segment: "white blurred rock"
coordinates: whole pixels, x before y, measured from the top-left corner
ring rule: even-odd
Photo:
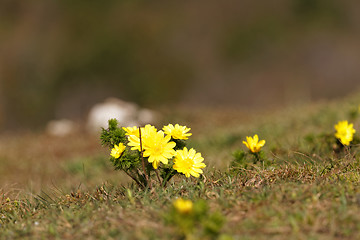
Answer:
[[[102,127],[107,129],[108,125],[108,120],[114,118],[118,120],[120,126],[138,126],[139,124],[152,123],[156,120],[156,114],[154,111],[147,109],[140,109],[135,103],[131,103],[123,101],[119,99],[114,98],[110,98],[101,103],[96,104],[92,107],[89,113],[87,121],[87,129],[91,132],[99,132]]]
[[[137,118],[140,124],[143,125],[150,124],[156,122],[158,118],[158,113],[152,110],[148,109],[141,109],[138,111],[138,115]]]
[[[46,127],[46,133],[50,134],[49,135],[61,137],[69,135],[74,131],[76,127],[74,122],[70,120],[66,119],[63,119],[59,120],[53,120],[48,123]]]

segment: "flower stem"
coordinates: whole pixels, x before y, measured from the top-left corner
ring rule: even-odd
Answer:
[[[256,163],[260,161],[260,159],[259,152],[256,152],[255,155],[256,159]]]
[[[149,181],[149,177],[146,170],[145,163],[143,156],[142,140],[141,132],[141,128],[139,125],[139,131],[140,147],[140,152],[142,163],[143,170],[146,180],[147,186],[148,184],[151,189],[151,181]]]
[[[161,186],[162,184],[162,182],[159,175],[159,170],[157,169],[155,169],[155,172],[157,177],[160,184]]]
[[[144,188],[146,187],[133,176],[125,170],[123,171],[138,184],[138,186],[142,187],[140,188]]]
[[[172,170],[165,176],[164,180],[163,178],[162,186],[165,187],[166,187],[167,183],[176,173],[176,171]]]

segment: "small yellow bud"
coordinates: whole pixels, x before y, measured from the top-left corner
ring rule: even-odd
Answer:
[[[178,199],[174,201],[173,205],[178,212],[182,214],[187,214],[192,212],[193,208],[193,203],[189,200],[185,200],[181,198],[178,198]]]

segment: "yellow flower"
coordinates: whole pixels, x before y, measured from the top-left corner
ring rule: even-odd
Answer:
[[[206,167],[206,166],[202,161],[204,160],[200,153],[196,153],[196,151],[191,148],[188,152],[188,150],[185,146],[183,150],[177,150],[175,156],[173,168],[177,171],[181,173],[185,174],[186,177],[190,177],[190,175],[194,176],[195,177],[199,177],[201,173],[203,173],[204,172],[200,169]]]
[[[348,121],[339,121],[334,127],[336,131],[335,136],[338,140],[339,139],[342,144],[348,146],[353,139],[353,136],[356,131],[353,127],[353,124],[349,124]]]
[[[148,157],[148,161],[153,165],[154,169],[157,169],[160,163],[161,162],[165,164],[167,164],[169,159],[173,157],[175,153],[174,147],[176,146],[176,142],[169,142],[171,138],[170,136],[165,136],[164,138],[164,132],[160,131],[154,133],[150,136],[146,136],[146,138],[144,138],[144,143],[143,148],[144,150],[143,155],[144,157]]]
[[[134,126],[135,127],[123,127],[123,130],[127,131],[126,132],[126,134],[124,135],[131,136],[129,135],[134,135],[138,137],[139,135],[139,131],[138,127]]]
[[[193,209],[193,205],[192,201],[188,200],[185,200],[181,198],[177,198],[173,203],[173,205],[178,212],[182,214],[186,214],[191,213]]]
[[[116,144],[114,147],[111,151],[110,155],[115,158],[119,158],[124,151],[126,147],[123,143],[119,143],[118,147]]]
[[[265,140],[263,140],[259,141],[258,135],[256,133],[253,138],[251,137],[246,137],[246,140],[248,141],[243,141],[243,143],[251,152],[256,153],[260,151],[261,149],[265,144]]]
[[[144,150],[146,147],[147,142],[156,134],[157,130],[155,127],[149,124],[148,123],[145,127],[141,127],[141,137],[142,149]],[[139,130],[137,135],[134,131],[134,135],[129,135],[128,139],[129,141],[128,146],[132,147],[131,150],[136,150],[141,151],[140,145]]]
[[[168,125],[163,127],[165,134],[170,135],[172,138],[177,139],[181,139],[185,140],[189,138],[188,137],[192,135],[191,133],[186,133],[192,129],[185,126],[181,126],[178,124],[177,124],[174,126],[171,124]]]

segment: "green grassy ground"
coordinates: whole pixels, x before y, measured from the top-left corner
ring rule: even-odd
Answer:
[[[360,239],[360,174],[359,135],[356,135],[350,148],[340,148],[333,136],[335,124],[341,120],[353,121],[355,129],[360,129],[360,119],[358,110],[360,94],[336,101],[318,103],[265,114],[258,113],[234,119],[233,115],[222,115],[220,121],[209,121],[205,115],[178,118],[192,128],[194,134],[189,144],[201,152],[207,165],[204,176],[198,179],[174,178],[166,188],[154,187],[150,190],[141,190],[122,174],[113,170],[108,160],[108,150],[100,147],[98,138],[79,134],[63,139],[32,133],[2,136],[0,140],[0,180],[2,184],[0,212],[0,236],[6,239],[203,239]],[[173,221],[172,204],[177,197],[189,199],[195,203],[205,200],[207,218],[194,222],[195,228],[187,234]],[[239,157],[239,151],[246,151],[242,141],[256,133],[267,142],[263,149],[265,161],[254,164],[250,155],[244,158]]]

